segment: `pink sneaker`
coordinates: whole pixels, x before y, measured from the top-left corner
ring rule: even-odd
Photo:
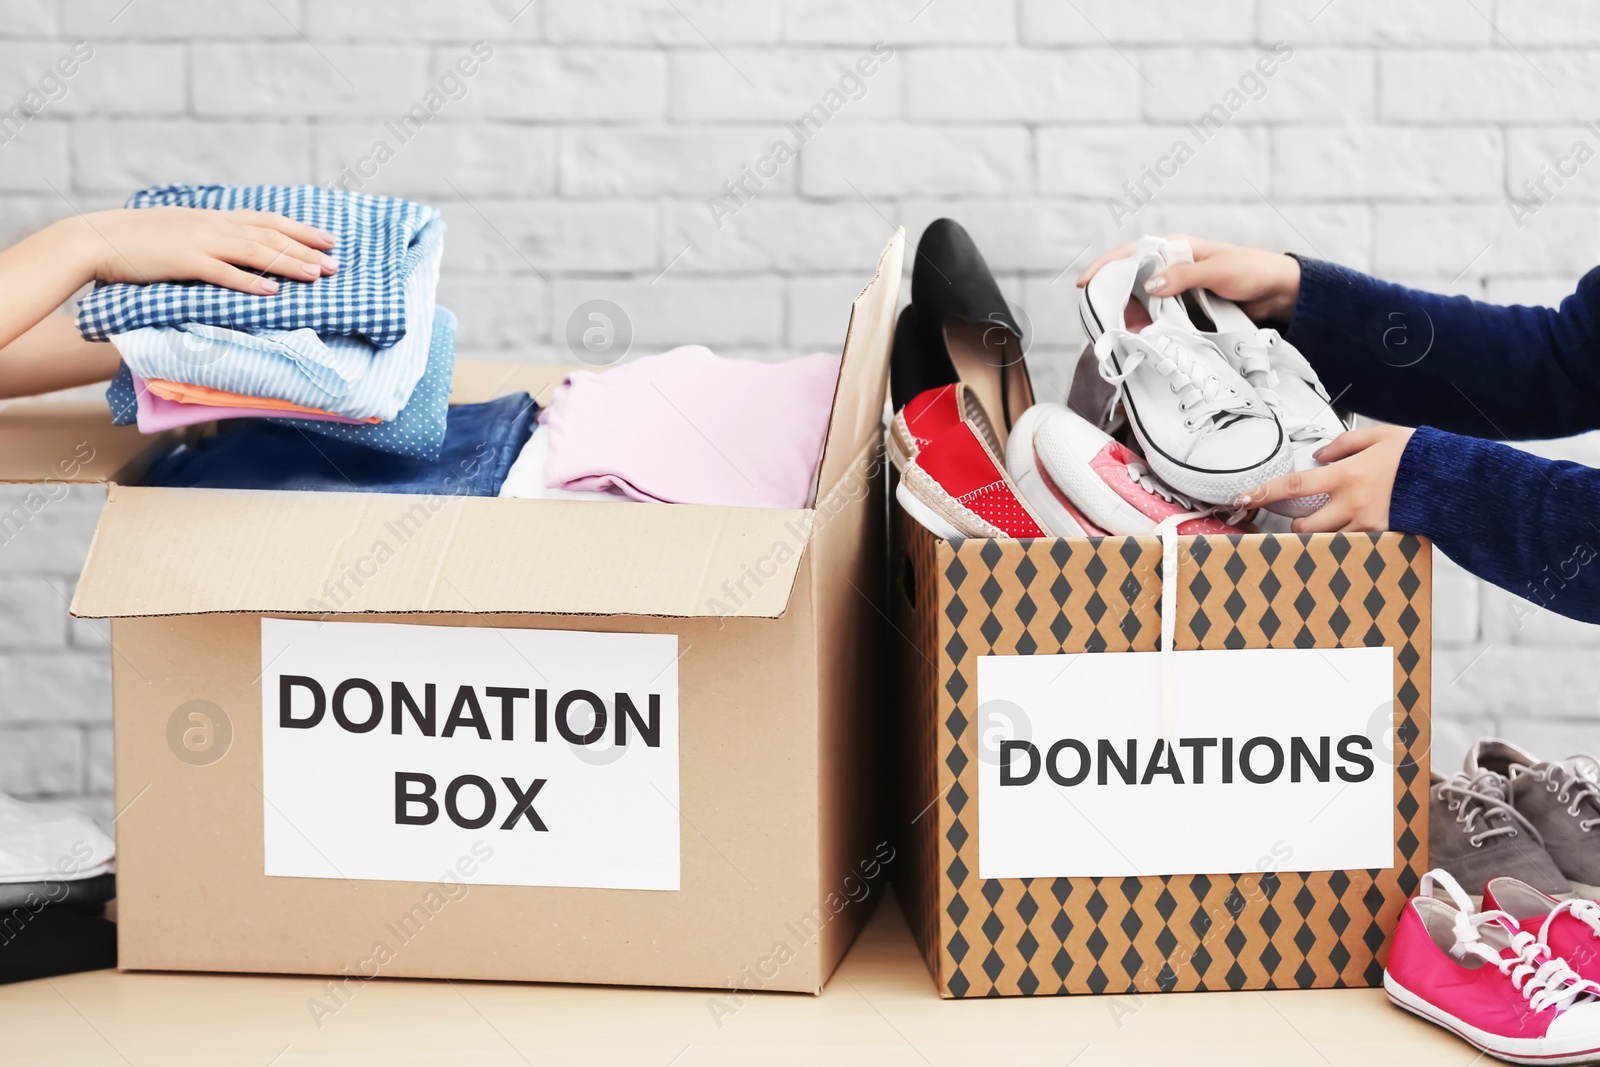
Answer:
[[[1195,516],[1177,525],[1178,534],[1230,535],[1244,532],[1215,517],[1160,482],[1136,454],[1064,406],[1057,404],[1034,404],[1014,423],[1008,445],[1007,469],[1021,494],[1056,536],[1151,535],[1164,520],[1186,514]]]
[[[1383,984],[1392,1003],[1456,1034],[1483,1052],[1509,1062],[1528,1064],[1581,1064],[1600,1060],[1600,984],[1581,977],[1566,962],[1504,911],[1474,912],[1465,891],[1445,870],[1434,870],[1423,877],[1419,893],[1403,909],[1392,942]],[[1430,894],[1435,881],[1455,900],[1455,906]]]
[[[1484,910],[1500,910],[1512,916],[1522,930],[1536,934],[1540,943],[1547,946],[1551,953],[1566,960],[1580,976],[1600,983],[1600,904],[1588,899],[1559,900],[1519,879],[1504,876],[1491,879],[1485,884],[1483,902]]]

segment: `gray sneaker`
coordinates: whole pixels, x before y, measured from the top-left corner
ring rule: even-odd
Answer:
[[[1537,830],[1510,805],[1505,794],[1505,780],[1495,773],[1481,771],[1474,775],[1459,773],[1447,779],[1435,772],[1431,774],[1429,824],[1431,866],[1445,869],[1472,894],[1475,906],[1481,902],[1482,887],[1491,878],[1510,875],[1554,896],[1569,896],[1572,888],[1546,849]]]
[[[1600,898],[1600,833],[1593,832],[1600,826],[1600,785],[1592,778],[1598,768],[1592,756],[1575,756],[1563,761],[1542,761],[1512,743],[1496,739],[1483,739],[1470,749],[1465,762],[1469,775],[1476,769],[1508,778],[1510,803],[1540,834],[1549,853],[1578,896],[1591,899]]]

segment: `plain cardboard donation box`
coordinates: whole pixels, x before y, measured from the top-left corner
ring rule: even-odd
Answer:
[[[1411,535],[1244,535],[1176,538],[1169,556],[1156,537],[943,542],[900,513],[893,519],[892,598],[901,631],[901,747],[913,753],[902,800],[910,830],[896,882],[938,990],[950,997],[1363,986],[1380,983],[1388,933],[1426,868],[1430,668],[1430,547]],[[1170,636],[1162,642],[1164,592],[1170,595]]]
[[[852,309],[814,508],[795,511],[537,500],[162,489],[129,485],[157,442],[109,427],[103,405],[23,405],[0,416],[11,481],[106,481],[108,498],[73,603],[74,615],[112,620],[120,950],[122,968],[471,978],[818,991],[855,935],[892,857],[875,817],[872,723],[883,718],[884,540],[880,420],[903,252],[896,234]],[[564,368],[460,363],[453,400],[478,401],[517,390],[546,395]]]

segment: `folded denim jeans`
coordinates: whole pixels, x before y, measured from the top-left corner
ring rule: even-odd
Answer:
[[[222,431],[193,445],[183,445],[154,463],[143,480],[145,485],[193,488],[390,493],[424,495],[497,496],[509,469],[534,427],[537,405],[527,393],[515,393],[489,402],[449,408],[443,446],[436,461],[380,453],[353,443],[314,435],[301,428],[263,420],[238,420],[224,424]]]
[[[250,332],[308,330],[320,336],[357,336],[380,348],[397,343],[407,330],[407,312],[403,292],[405,280],[420,260],[419,236],[440,214],[435,208],[399,199],[310,185],[288,186],[169,185],[145,189],[128,200],[128,208],[175,206],[223,210],[268,210],[331,233],[338,241],[332,252],[341,261],[337,273],[308,283],[282,278],[276,295],[247,294],[204,283],[107,284],[98,287],[82,300],[76,323],[86,340],[102,340],[140,328],[198,323]]]

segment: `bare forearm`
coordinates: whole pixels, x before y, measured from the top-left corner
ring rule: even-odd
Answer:
[[[116,354],[111,345],[86,343],[65,324],[52,321],[52,313],[89,281],[143,284],[166,281],[201,282],[265,296],[277,293],[280,284],[270,274],[309,282],[337,271],[338,259],[328,254],[335,244],[334,236],[270,212],[159,207],[73,216],[53,224],[0,253],[0,396],[16,396],[103,380],[115,372]]]
[[[107,380],[115,373],[119,360],[118,352],[112,344],[84,341],[68,316],[49,314],[35,326],[0,350],[0,399],[28,396]]]
[[[91,225],[81,216],[55,223],[0,252],[0,346],[7,358],[11,355],[10,346],[31,329],[42,322],[94,276]]]

